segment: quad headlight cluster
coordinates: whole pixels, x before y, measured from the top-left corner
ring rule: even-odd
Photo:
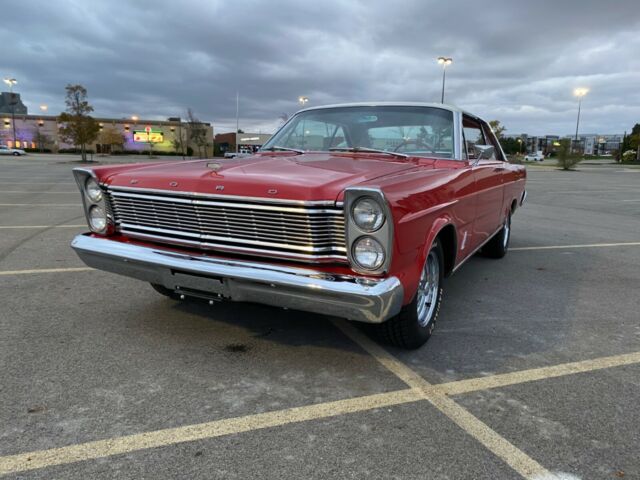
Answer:
[[[349,258],[354,268],[364,273],[379,273],[385,269],[389,262],[389,256],[392,234],[392,222],[388,215],[388,206],[381,192],[377,190],[368,190],[348,189],[345,193],[345,201],[349,215],[347,226],[347,237]]]
[[[107,234],[111,223],[109,216],[107,212],[106,201],[103,191],[96,179],[90,171],[82,169],[75,169],[74,175],[82,194],[84,208],[87,221],[91,231],[101,234]]]

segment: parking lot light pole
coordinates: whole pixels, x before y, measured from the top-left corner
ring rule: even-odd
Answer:
[[[304,108],[304,107],[309,100],[309,98],[304,96],[300,96],[298,99],[299,104]]]
[[[12,126],[13,130],[13,143],[12,147],[16,149],[16,138],[15,115],[15,101],[13,91],[13,85],[17,84],[17,80],[14,78],[4,78],[3,80],[8,86],[9,84],[11,103]]]
[[[578,139],[579,124],[580,120],[581,106],[581,102],[583,97],[589,92],[589,88],[577,88],[574,90],[574,94],[578,99],[578,110],[576,128],[574,142],[574,147],[577,145]],[[573,152],[573,147],[572,150]]]
[[[522,145],[523,143],[522,138],[518,138],[517,141],[519,144],[519,154],[522,155]]]
[[[442,65],[443,69],[442,83],[441,102],[442,103],[444,103],[445,87],[446,71],[446,67],[451,64],[453,60],[452,59],[451,57],[444,57],[442,56],[437,59],[438,64]]]

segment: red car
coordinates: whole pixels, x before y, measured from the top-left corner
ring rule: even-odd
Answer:
[[[488,257],[502,258],[508,250],[512,215],[525,199],[525,168],[509,163],[487,123],[473,115],[447,105],[414,103],[366,103],[308,108],[297,113],[254,155],[244,158],[167,162],[74,169],[91,232],[77,236],[71,245],[87,265],[149,282],[159,292],[175,299],[197,298],[254,302],[330,315],[374,324],[384,340],[405,348],[415,348],[425,343],[433,331],[442,297],[443,281],[479,250]]]

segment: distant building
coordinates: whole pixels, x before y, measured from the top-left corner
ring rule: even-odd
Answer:
[[[19,93],[1,92],[0,95],[0,114],[27,114],[28,112],[27,108],[22,102]]]
[[[254,153],[272,137],[272,134],[249,133],[240,133],[230,132],[215,135],[216,152],[222,154],[229,152],[248,153]]]
[[[152,150],[162,153],[182,153],[182,149],[180,139],[183,138],[184,154],[188,153],[186,147],[191,147],[194,155],[213,156],[213,129],[211,124],[203,122],[199,124],[204,131],[204,145],[200,147],[192,141],[187,141],[190,126],[179,118],[172,118],[166,121],[140,119],[135,121],[128,119],[94,118],[99,124],[101,133],[107,129],[113,129],[123,135],[124,141],[122,148],[104,143],[104,135],[99,134],[98,139],[87,148],[97,153],[110,153],[114,151],[135,152],[148,151],[151,144]],[[15,117],[16,137],[15,148],[23,148],[56,151],[75,148],[75,146],[64,142],[59,133],[59,125],[56,116],[34,115],[20,114],[16,112]],[[11,115],[5,113],[0,115],[0,144],[13,147],[13,132]]]

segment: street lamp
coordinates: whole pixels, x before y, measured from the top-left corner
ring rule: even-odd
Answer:
[[[519,154],[522,155],[522,144],[523,142],[522,138],[517,138],[517,142],[519,143]]]
[[[453,61],[451,57],[444,57],[442,56],[437,58],[437,60],[438,64],[442,65],[443,69],[442,85],[441,102],[442,103],[444,103],[445,81],[446,75],[446,67],[452,63],[452,61]]]
[[[299,96],[298,101],[303,108],[309,100],[309,98],[304,96]]]
[[[132,114],[131,119],[134,123],[138,121],[139,119],[139,117],[135,115],[133,115]]]
[[[43,104],[39,107],[40,109],[43,113],[47,111],[48,109],[48,105],[44,104]]]
[[[576,129],[574,141],[574,146],[577,145],[578,139],[579,122],[580,120],[581,106],[582,98],[589,92],[588,88],[581,87],[574,90],[574,94],[578,99],[579,101],[577,118]]]
[[[16,78],[4,78],[3,80],[5,84],[9,85],[11,101],[12,129],[13,127],[13,143],[12,147],[16,149],[16,138],[15,115],[15,100],[13,92],[13,87],[17,82]]]

